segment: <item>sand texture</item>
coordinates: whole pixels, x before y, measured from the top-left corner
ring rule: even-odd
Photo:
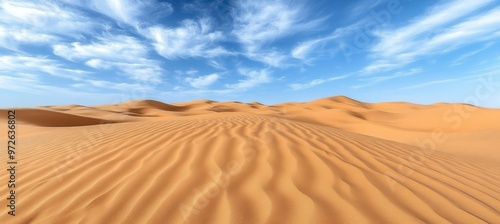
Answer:
[[[332,97],[304,103],[263,104],[201,100],[170,105],[155,101],[145,100],[89,107],[77,105],[17,108],[18,136],[18,201],[16,218],[9,216],[3,200],[0,223],[27,223],[56,224],[87,223],[91,224],[152,223],[268,223],[273,224],[398,223],[500,223],[500,110],[457,104],[418,105],[401,102],[370,104],[343,97]],[[0,121],[2,133],[6,132],[7,109],[1,109]],[[0,195],[7,196],[7,184],[0,184]],[[0,135],[1,145],[6,145],[7,136]],[[3,168],[2,182],[7,183],[6,172]]]

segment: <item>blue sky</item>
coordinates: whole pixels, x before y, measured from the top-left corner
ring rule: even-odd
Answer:
[[[344,95],[367,102],[394,101],[406,101],[425,104],[437,102],[464,102],[490,107],[500,107],[500,4],[498,0],[452,0],[448,1],[422,0],[369,0],[347,1],[315,0],[166,1],[146,0],[42,0],[38,1],[2,0],[0,7],[0,107],[70,104],[90,105],[121,102],[133,99],[154,99],[169,103],[199,99],[248,102],[257,101],[268,104],[290,101],[306,101],[329,96]]]

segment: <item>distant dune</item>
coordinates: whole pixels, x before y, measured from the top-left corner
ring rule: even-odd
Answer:
[[[402,102],[370,104],[339,96],[307,102],[264,105],[259,103],[223,102],[204,100],[173,104],[144,100],[90,107],[75,105],[17,109],[19,174],[17,216],[13,218],[7,214],[7,207],[0,214],[0,223],[89,223],[93,224],[104,223],[270,223],[303,224],[326,223],[500,223],[500,109],[490,109],[461,104],[416,105]],[[6,126],[6,110],[2,109],[0,120],[1,126]],[[0,184],[0,193],[7,197],[7,184]],[[4,144],[8,137],[3,133],[0,139]]]

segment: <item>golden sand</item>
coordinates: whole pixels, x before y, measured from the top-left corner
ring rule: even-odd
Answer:
[[[18,135],[18,177],[16,218],[7,214],[6,206],[0,214],[0,223],[92,223],[270,223],[303,224],[326,223],[500,223],[500,110],[482,108],[460,104],[416,105],[402,102],[371,104],[360,102],[344,97],[332,97],[305,103],[288,103],[269,106],[257,103],[221,102],[203,100],[170,105],[148,100],[90,107],[75,105],[17,109]],[[0,193],[8,197],[7,184],[0,184]],[[6,110],[1,110],[0,124],[6,124]],[[0,137],[2,144],[6,142],[6,134]],[[7,183],[7,177],[2,174],[3,182]]]

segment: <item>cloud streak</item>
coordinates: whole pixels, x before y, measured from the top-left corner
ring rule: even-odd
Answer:
[[[456,59],[452,62],[451,66],[457,66],[463,64],[469,58],[487,49],[493,45],[493,43],[491,42],[487,44],[484,47],[477,50],[472,51],[462,55]]]
[[[174,11],[171,3],[154,0],[143,0],[139,1],[127,0],[62,0],[68,4],[69,4],[85,8],[94,11],[110,18],[122,26],[127,25],[137,28],[148,25],[171,14]]]
[[[239,73],[247,78],[245,79],[240,79],[237,83],[231,84],[227,84],[226,87],[233,90],[242,91],[259,86],[259,85],[271,82],[272,79],[270,73],[267,69],[258,70],[240,69],[239,68]]]
[[[258,61],[274,67],[279,67],[283,66],[285,61],[288,57],[287,54],[276,49],[272,49],[262,50],[263,46],[293,33],[315,28],[323,22],[323,19],[310,20],[306,20],[308,15],[307,9],[306,5],[301,2],[292,2],[280,0],[267,1],[259,0],[256,1],[244,0],[238,1],[233,13],[234,17],[234,28],[233,33],[241,44],[243,50],[243,54],[252,60]]]
[[[217,45],[217,43],[225,38],[222,32],[213,30],[211,19],[205,18],[204,19],[196,20],[189,19],[182,21],[180,27],[172,28],[161,26],[157,26],[151,27],[143,31],[143,34],[153,41],[153,44],[158,54],[170,60],[173,60],[179,58],[189,58],[193,57],[204,58],[213,58],[215,57],[231,55],[232,53],[222,47]]]
[[[350,76],[351,75],[342,75],[344,76],[339,76],[323,79],[315,79],[309,82],[305,83],[297,83],[289,85],[290,88],[295,91],[307,89],[312,88],[319,85],[326,83],[331,82],[338,80],[344,79]]]
[[[480,0],[476,1],[458,0],[440,4],[435,6],[422,16],[414,20],[409,24],[403,27],[393,30],[383,30],[375,33],[379,41],[369,49],[376,61],[362,70],[367,74],[387,71],[404,66],[420,58],[443,53],[448,52],[462,46],[482,41],[486,41],[494,37],[494,33],[500,30],[499,25],[500,12],[499,8],[494,8],[483,14],[475,15],[473,13],[482,8],[492,3],[492,0]],[[436,30],[441,30],[441,32],[433,32]],[[446,24],[449,28],[444,28]]]
[[[57,44],[53,45],[53,52],[54,54],[69,60],[73,60],[95,58],[117,61],[134,61],[147,55],[148,49],[146,46],[135,38],[129,36],[119,35],[114,35],[116,36],[97,37],[97,41],[91,43],[85,44],[78,42],[74,42],[70,44]]]
[[[405,77],[421,73],[424,70],[421,68],[413,68],[407,71],[400,71],[388,76],[380,76],[363,79],[361,80],[367,82],[366,84],[357,85],[352,88],[356,89],[365,87],[378,84],[382,82],[387,81],[393,79]]]
[[[101,80],[87,80],[86,82],[93,86],[103,88],[111,89],[121,91],[151,91],[152,89],[150,86],[136,83],[117,83]],[[85,84],[74,84],[81,86]]]
[[[477,80],[488,77],[490,81],[495,77],[499,77],[500,75],[500,71],[497,65],[496,67],[494,67],[488,68],[481,72],[479,72],[473,75],[470,75],[456,78],[444,79],[430,81],[405,87],[401,88],[405,90],[416,89],[434,85],[448,83],[452,83],[461,81],[472,80],[476,79]],[[489,83],[495,85],[494,82]]]
[[[57,61],[43,57],[38,57],[19,55],[15,56],[7,55],[5,56],[0,56],[0,72],[7,72],[13,75],[17,75],[21,76],[24,74],[46,74],[62,78],[74,80],[82,80],[86,76],[90,74],[90,72],[78,69],[74,69],[66,67]]]
[[[53,45],[53,50],[54,54],[71,61],[83,61],[84,64],[95,69],[106,70],[115,70],[124,75],[136,81],[154,84],[158,84],[162,82],[162,75],[163,71],[158,62],[147,58],[149,48],[140,41],[135,38],[128,36],[119,35],[115,36],[97,37],[99,41],[86,44],[78,42],[74,42],[70,44],[57,44]]]
[[[32,44],[37,45],[41,45],[54,42],[60,38],[48,34],[38,33],[32,30],[28,29],[19,28],[5,27],[0,25],[0,47],[2,47],[10,50],[19,51],[19,46]]]
[[[82,34],[89,34],[94,32],[99,25],[98,21],[94,19],[90,19],[85,13],[70,7],[62,7],[62,5],[55,2],[45,0],[35,1],[37,2],[20,0],[21,1],[4,1],[0,2],[0,23],[18,29],[29,28],[32,33],[37,33],[45,35],[55,34],[66,37],[76,37]]]
[[[209,75],[203,76],[201,76],[194,78],[189,77],[185,79],[192,87],[197,88],[205,88],[211,85],[217,81],[220,77],[218,74],[214,73]]]

